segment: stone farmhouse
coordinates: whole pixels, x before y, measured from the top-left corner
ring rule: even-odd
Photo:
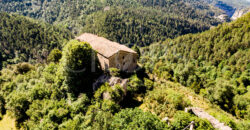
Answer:
[[[85,33],[76,38],[76,40],[81,41],[88,42],[91,46],[97,53],[97,56],[101,66],[104,71],[106,71],[110,68],[117,68],[123,71],[130,72],[134,71],[136,69],[137,65],[138,54],[133,50],[129,48],[124,45],[118,44],[120,43],[113,42],[105,38],[92,34],[88,33]]]

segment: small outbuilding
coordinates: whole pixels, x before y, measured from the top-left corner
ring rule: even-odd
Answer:
[[[119,69],[123,71],[131,72],[135,70],[137,66],[137,64],[138,54],[133,50],[127,47],[116,42],[113,42],[105,38],[92,34],[88,33],[85,33],[76,38],[79,41],[84,41],[89,43],[93,49],[97,52],[97,56],[99,60],[101,66],[104,71],[106,71],[110,68],[115,68]]]

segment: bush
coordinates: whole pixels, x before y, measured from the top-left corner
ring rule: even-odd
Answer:
[[[12,116],[18,121],[16,122],[21,122],[25,120],[27,118],[26,111],[28,110],[30,103],[29,99],[28,99],[29,97],[26,93],[22,92],[15,92],[17,91],[13,92],[9,95],[8,96],[6,99],[6,109],[12,113],[13,114]]]
[[[26,63],[20,63],[18,64],[17,64],[15,69],[15,73],[22,74],[24,74],[32,70],[33,68],[34,70],[34,66],[30,65],[32,64]]]
[[[67,104],[65,100],[58,101],[54,100],[49,100],[45,99],[43,100],[37,100],[33,101],[26,113],[29,117],[29,119],[26,123],[28,128],[26,129],[33,129],[37,128],[42,129],[49,129],[47,128],[54,129],[58,129],[59,124],[70,118],[70,108],[68,104]]]
[[[111,121],[112,123],[113,113],[119,112],[118,111],[120,110],[120,106],[114,102],[109,100],[105,100],[103,101],[99,101],[92,105],[88,107],[88,110],[86,114],[86,118],[87,122],[85,122],[87,126],[91,128],[92,129],[110,129]]]
[[[60,125],[59,124],[59,129],[62,130],[81,130],[86,129],[86,127],[84,123],[86,119],[86,118],[83,114],[79,114],[77,115],[72,119],[70,119],[64,122]]]
[[[127,87],[127,91],[131,93],[131,94],[140,93],[144,91],[145,91],[146,87],[144,85],[143,81],[136,76],[138,75],[133,75],[129,80],[128,86]]]
[[[46,82],[49,83],[54,83],[56,78],[55,76],[55,72],[56,73],[58,69],[58,65],[54,63],[50,63],[50,64],[46,66],[42,73],[43,77],[44,77]]]
[[[194,129],[199,130],[214,130],[213,126],[211,125],[209,121],[202,119],[201,119],[190,114],[182,111],[178,111],[174,116],[174,119],[172,123],[171,124],[171,129],[175,129],[173,130],[179,129],[183,129],[189,125],[193,120],[195,124],[194,125]]]
[[[98,100],[102,99],[107,100],[111,100],[117,103],[121,101],[123,98],[125,94],[124,90],[122,89],[120,85],[116,84],[116,85],[111,87],[108,83],[106,83],[100,87],[95,93],[94,97],[96,97],[94,98]],[[105,93],[105,98],[104,96]]]
[[[143,101],[143,105],[144,105],[146,110],[156,114],[158,116],[162,118],[167,117],[173,117],[174,114],[179,110],[184,110],[184,108],[189,106],[190,105],[190,101],[188,99],[184,98],[184,95],[177,92],[170,88],[164,87],[159,87],[151,91],[149,91],[146,95]]]
[[[122,110],[118,113],[116,113],[114,117],[111,125],[111,129],[118,129],[122,130],[133,129],[146,129],[150,130],[163,129],[167,127],[165,123],[161,122],[161,120],[156,116],[148,112],[144,112],[141,110],[137,108],[133,109],[126,109]]]
[[[233,98],[235,94],[234,93],[232,85],[227,81],[222,79],[217,79],[214,85],[216,86],[213,86],[213,84],[208,88],[207,89],[207,94],[204,95],[212,102],[218,105],[223,109],[228,111],[232,111],[233,105]]]
[[[59,49],[55,48],[57,49],[53,49],[50,53],[47,59],[47,62],[53,62],[58,63],[59,61],[62,57],[62,53]]]
[[[149,79],[145,78],[144,79],[144,84],[147,89],[148,90],[152,90],[154,86],[154,82]]]
[[[109,71],[110,75],[116,77],[120,77],[120,70],[116,68],[110,68]]]
[[[76,101],[72,102],[71,107],[70,105],[71,109],[71,115],[73,118],[75,114],[82,113],[86,113],[87,109],[87,107],[90,101],[88,97],[87,98],[86,94],[81,94]]]
[[[250,88],[249,86],[248,92],[243,95],[239,95],[235,96],[234,100],[235,108],[236,106],[235,113],[238,118],[241,118],[250,119],[250,112],[249,114],[250,110]]]

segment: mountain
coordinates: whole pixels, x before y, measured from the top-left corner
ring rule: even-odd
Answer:
[[[202,33],[185,35],[174,39],[169,39],[164,42],[151,45],[142,49],[141,64],[150,72],[159,78],[178,82],[185,86],[192,88],[197,93],[201,94],[213,103],[218,105],[223,109],[235,115],[239,118],[249,119],[245,112],[249,111],[249,99],[246,98],[248,94],[250,82],[249,76],[250,74],[249,67],[250,63],[249,59],[250,51],[249,46],[250,48],[250,27],[249,29],[250,12],[244,16],[233,22],[229,23],[225,23],[208,31]]]
[[[8,64],[13,64],[21,62],[33,62],[31,63],[43,62],[45,61],[50,51],[54,48],[61,48],[63,44],[73,37],[70,31],[61,27],[53,26],[46,23],[34,20],[21,16],[15,15],[11,15],[4,13],[0,12],[0,18],[1,16],[0,23],[0,54],[1,64],[5,66]]]
[[[141,46],[148,45],[154,42],[168,38],[173,38],[182,34],[201,32],[208,29],[212,26],[218,25],[219,21],[214,17],[217,13],[218,9],[212,7],[204,0],[161,0],[157,1],[151,0],[91,0],[87,1],[83,0],[77,0],[73,1],[67,0],[55,0],[51,1],[47,0],[37,1],[28,0],[8,1],[4,1],[0,2],[0,10],[10,13],[16,13],[45,21],[52,24],[57,24],[65,26],[69,29],[76,35],[77,35],[82,31],[94,32],[100,35],[123,44],[136,44]],[[110,21],[114,22],[113,28],[109,28]],[[131,33],[131,29],[135,32],[139,32],[141,34]],[[155,37],[156,34],[152,35],[153,33],[157,33],[158,37]],[[118,21],[114,21],[117,16]],[[152,26],[152,30],[147,28]],[[106,16],[111,15],[113,18]],[[98,24],[102,22],[106,24]],[[122,34],[126,31],[126,35]],[[104,27],[104,30],[99,29]],[[127,20],[129,16],[130,21]],[[104,16],[101,15],[103,12]],[[155,31],[156,29],[160,32]],[[116,32],[118,33],[111,33]]]

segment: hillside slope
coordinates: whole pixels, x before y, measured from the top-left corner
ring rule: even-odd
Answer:
[[[111,8],[110,10],[103,12],[102,11],[95,13],[92,15],[87,17],[86,24],[83,28],[82,32],[88,32],[100,35],[114,41],[125,44],[131,45],[135,44],[141,46],[146,46],[154,42],[163,41],[167,38],[174,38],[184,34],[201,32],[201,31],[209,29],[209,25],[203,25],[205,24],[194,20],[188,20],[184,18],[180,18],[179,16],[171,16],[167,15],[163,12],[156,10],[157,9],[139,8],[135,9],[131,8],[126,9],[124,8]]]
[[[200,95],[198,95],[191,89],[183,86],[178,83],[176,83],[169,81],[164,80],[160,80],[156,78],[155,87],[152,91],[149,91],[146,95],[140,108],[146,111],[148,111],[155,114],[161,118],[164,119],[162,118],[168,117],[170,121],[170,122],[174,122],[174,115],[180,111],[184,111],[184,108],[191,107],[196,107],[200,108],[214,117],[221,122],[224,123],[234,129],[241,129],[243,130],[249,128],[249,125],[250,121],[246,121],[238,119],[232,115],[226,112],[219,108],[220,107],[211,103],[205,98]],[[182,122],[183,123],[189,124],[191,122],[183,122],[183,119]],[[184,106],[182,105],[185,104]]]
[[[0,65],[5,64],[3,65],[22,62],[43,62],[46,58],[51,50],[54,48],[61,48],[63,44],[73,37],[73,36],[69,30],[54,26],[41,22],[37,21],[21,16],[15,15],[11,15],[4,13],[0,13],[0,56]]]
[[[94,32],[95,25],[102,28],[105,28],[104,32],[98,27],[96,33],[126,45],[130,42],[139,45],[147,45],[160,40],[165,40],[165,38],[172,38],[183,34],[200,32],[209,29],[210,27],[219,23],[213,16],[217,13],[216,9],[211,7],[208,3],[203,0],[177,0],[161,0],[157,1],[149,0],[91,0],[87,1],[83,0],[77,0],[73,1],[70,0],[36,1],[29,0],[25,1],[4,1],[0,2],[0,10],[11,13],[16,13],[34,18],[43,20],[49,23],[64,25],[74,33],[79,34],[84,26],[84,31]],[[106,23],[97,25],[97,23],[92,24],[91,21],[101,21]],[[160,35],[156,39],[155,36],[151,36],[152,32]],[[130,33],[129,37],[123,34],[125,32]],[[114,26],[110,28],[108,24],[114,24]],[[148,29],[148,26],[155,28],[152,30]],[[170,18],[171,22],[165,20]],[[110,17],[105,17],[105,15],[110,15]],[[160,30],[158,34],[156,30],[155,29]],[[112,32],[117,32],[117,30],[121,32],[115,33]],[[126,21],[129,17],[130,21]],[[133,33],[130,32],[133,28]],[[103,12],[104,16],[101,15]]]
[[[200,94],[207,98],[213,103],[217,104],[223,109],[235,115],[239,118],[249,119],[248,110],[249,112],[249,98],[246,96],[249,95],[250,75],[249,67],[250,63],[249,57],[250,53],[250,32],[250,12],[248,14],[233,22],[220,25],[217,27],[205,32],[193,35],[191,34],[185,35],[172,40],[171,39],[161,43],[154,44],[149,47],[142,49],[141,63],[146,67],[148,71],[154,74],[159,78],[166,79],[178,82],[185,86],[192,88],[195,92]]]

